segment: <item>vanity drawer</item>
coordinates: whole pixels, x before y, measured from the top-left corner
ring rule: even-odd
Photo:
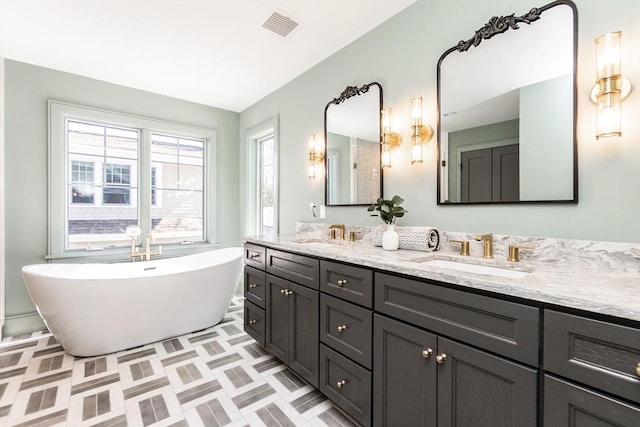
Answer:
[[[320,287],[318,285],[319,279],[319,260],[314,258],[268,248],[266,258],[266,271],[269,273],[316,290]]]
[[[266,248],[264,247],[248,243],[245,243],[244,248],[244,260],[245,264],[261,270],[265,269],[266,252]]]
[[[538,366],[539,326],[539,309],[516,303],[448,288],[424,281],[419,281],[381,273],[375,273],[375,310],[415,325],[533,366]]]
[[[265,290],[266,272],[247,266],[244,266],[244,294],[248,301],[249,301],[264,309],[265,307],[265,299],[266,295]]]
[[[568,314],[547,310],[545,314],[545,326],[544,333],[545,339],[544,369],[546,370],[625,398],[640,404],[640,330],[628,327]]]
[[[322,260],[320,262],[320,289],[324,292],[335,296],[369,308],[373,308],[373,272],[369,269]]]
[[[369,369],[371,369],[372,361],[372,312],[368,310],[325,294],[320,295],[320,338],[322,342]]]
[[[371,407],[372,377],[370,372],[324,345],[320,343],[320,391],[365,427],[371,425]]]
[[[248,301],[245,301],[244,308],[244,328],[245,332],[256,340],[259,345],[265,348],[265,311]]]

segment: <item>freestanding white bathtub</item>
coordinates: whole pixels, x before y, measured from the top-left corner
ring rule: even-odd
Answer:
[[[243,248],[233,247],[180,257],[148,261],[107,264],[36,264],[23,267],[22,272],[29,294],[50,331],[68,353],[77,356],[93,356],[115,352],[210,327],[221,321],[232,299],[242,271]]]

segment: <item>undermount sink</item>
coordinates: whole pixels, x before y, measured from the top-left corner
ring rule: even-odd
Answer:
[[[486,275],[502,277],[506,278],[519,279],[525,277],[530,273],[525,271],[515,270],[496,267],[486,266],[468,263],[437,259],[426,261],[423,263],[431,266],[472,273]]]

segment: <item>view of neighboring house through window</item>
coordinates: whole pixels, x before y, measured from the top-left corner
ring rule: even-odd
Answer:
[[[258,141],[259,159],[259,192],[259,229],[261,233],[266,236],[272,236],[274,233],[274,176],[274,139],[273,134]]]
[[[138,129],[130,129],[74,120],[68,120],[66,124],[68,158],[70,165],[70,202],[68,207],[67,248],[84,248],[91,243],[109,246],[129,243],[123,230],[129,225],[137,223],[138,209],[136,201],[138,156],[140,133]]]
[[[84,249],[89,245],[112,247],[127,245],[131,242],[124,232],[127,226],[139,223],[140,212],[150,212],[150,227],[156,243],[178,243],[204,240],[205,140],[151,132],[151,154],[146,163],[152,167],[144,169],[140,154],[140,130],[72,120],[66,122],[67,154],[69,160],[67,234],[67,249]],[[146,194],[138,196],[140,175],[145,173],[150,174]]]

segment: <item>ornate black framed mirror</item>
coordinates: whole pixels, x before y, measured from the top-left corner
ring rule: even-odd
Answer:
[[[325,173],[325,204],[329,206],[368,205],[383,195],[383,179],[380,161],[381,110],[383,106],[383,94],[381,85],[375,81],[360,87],[348,86],[339,96],[328,103],[324,111]]]
[[[463,40],[443,53],[438,62],[438,110],[437,201],[438,205],[487,203],[551,202],[578,203],[576,125],[577,11],[574,3],[568,0],[559,0],[531,10],[523,15],[494,16],[468,40]]]

